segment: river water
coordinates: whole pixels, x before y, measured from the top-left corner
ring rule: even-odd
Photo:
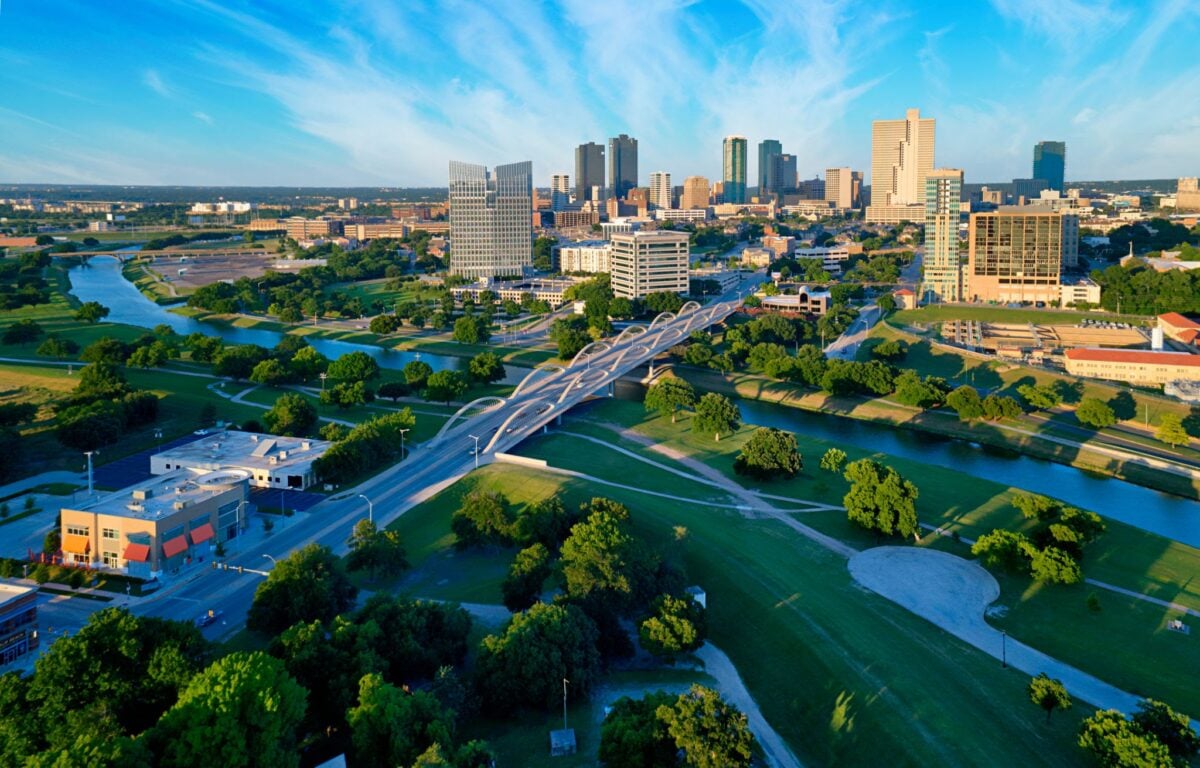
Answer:
[[[272,330],[240,328],[203,322],[171,312],[170,307],[157,304],[146,297],[122,275],[120,262],[115,257],[95,256],[87,264],[71,268],[68,273],[72,294],[82,301],[96,301],[111,309],[106,321],[151,329],[160,324],[166,324],[178,333],[184,335],[196,332],[221,338],[231,344],[254,344],[268,348],[275,346],[284,335]],[[366,352],[383,368],[400,369],[409,362],[418,359],[427,363],[435,370],[449,369],[466,371],[467,358],[416,352],[391,350],[372,345],[360,344],[309,336],[305,338],[313,347],[331,359],[356,351]],[[506,365],[506,383],[515,384],[527,373],[528,369]]]
[[[875,451],[951,469],[979,478],[1061,499],[1073,505],[1192,546],[1200,547],[1200,503],[1108,476],[1087,472],[1071,466],[947,437],[752,400],[740,400],[738,404],[744,421],[749,424],[773,427],[869,451]],[[641,397],[633,386],[618,388],[618,397]],[[816,457],[808,457],[815,466]]]

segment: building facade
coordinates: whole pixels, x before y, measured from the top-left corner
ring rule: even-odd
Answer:
[[[672,209],[672,195],[671,176],[669,172],[660,171],[650,173],[649,201],[652,206],[661,209]]]
[[[974,301],[1013,302],[1055,302],[1061,300],[1061,274],[1064,266],[1074,266],[1078,259],[1078,216],[1032,206],[1004,206],[994,211],[971,214],[968,234],[969,264],[965,279],[969,298]]]
[[[185,469],[179,469],[120,490],[106,494],[76,508],[64,508],[60,511],[62,549],[65,561],[119,570],[142,579],[176,571],[209,555],[214,544],[237,537],[245,525],[245,506],[248,502],[249,474],[239,470],[222,470],[200,475]]]
[[[759,142],[757,150],[757,193],[760,199],[768,195],[779,191],[772,188],[770,172],[774,157],[783,154],[782,145],[780,141],[773,139],[765,139]]]
[[[779,153],[770,156],[766,176],[767,195],[764,195],[760,189],[759,196],[761,201],[773,195],[778,196],[791,193],[797,189],[797,163],[795,155]]]
[[[935,154],[935,119],[922,118],[918,109],[909,109],[902,120],[875,120],[872,127],[872,174],[871,203],[867,211],[867,222],[883,221],[882,214],[894,220],[898,214],[884,209],[913,208],[913,214],[906,220],[919,222],[923,217],[925,178],[933,170]],[[872,208],[882,209],[873,214]]]
[[[606,273],[611,271],[611,244],[603,240],[593,240],[560,245],[553,249],[554,266],[559,272],[566,273],[580,272],[595,273]]]
[[[927,301],[961,302],[966,294],[959,245],[959,227],[963,174],[960,169],[937,169],[926,175],[925,204],[925,245],[923,294]]]
[[[38,593],[35,588],[0,581],[0,669],[16,661],[38,647],[39,640],[37,611]]]
[[[861,207],[862,174],[847,167],[839,167],[826,169],[824,200],[832,204],[834,208],[842,210],[851,210]]]
[[[232,430],[216,432],[201,438],[152,455],[150,459],[150,472],[159,475],[183,469],[199,474],[222,470],[245,471],[252,486],[264,488],[282,488],[302,490],[317,482],[312,465],[333,444],[328,441],[306,438],[288,437]]]
[[[613,197],[622,198],[626,196],[630,190],[638,186],[638,143],[636,139],[624,134],[608,139],[608,171]]]
[[[1151,350],[1124,350],[1085,348],[1066,349],[1064,356],[1066,370],[1070,375],[1119,381],[1135,384],[1156,386],[1178,381],[1200,381],[1200,356],[1184,352],[1174,352]]]
[[[651,293],[669,292],[682,294],[688,292],[689,246],[689,234],[667,231],[629,232],[616,233],[611,236],[611,264],[612,288],[616,297],[641,298]]]
[[[1065,142],[1057,141],[1041,141],[1036,144],[1033,152],[1032,175],[1033,179],[1044,179],[1047,184],[1047,188],[1061,192],[1065,190],[1064,181],[1065,177],[1066,147]]]
[[[529,161],[499,166],[491,173],[483,166],[451,161],[449,177],[451,258],[450,273],[475,278],[521,275],[525,269],[532,266],[532,165]]]
[[[731,135],[724,138],[723,142],[722,179],[722,189],[725,203],[741,204],[747,202],[746,188],[747,174],[747,137]]]
[[[570,203],[570,187],[569,174],[565,173],[552,174],[551,183],[551,211],[562,211],[566,209]]]
[[[593,142],[589,142],[576,147],[575,155],[576,201],[581,202],[601,199],[595,191],[605,189],[605,150],[603,145]]]
[[[1200,178],[1194,177],[1184,177],[1177,180],[1176,203],[1176,209],[1182,211],[1200,211]]]
[[[684,180],[683,189],[680,205],[680,209],[706,209],[709,205],[709,180],[702,176],[689,176]]]

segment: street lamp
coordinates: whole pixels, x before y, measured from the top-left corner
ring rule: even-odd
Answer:
[[[275,558],[272,556],[268,554],[263,554],[263,557],[270,560],[273,566],[277,566],[277,562]]]
[[[1002,668],[1007,668],[1006,653],[1006,646],[1007,634],[1006,630],[1002,630]]]
[[[369,520],[373,525],[373,504],[371,500],[363,494],[358,494],[358,497],[366,501],[368,505]]]
[[[322,372],[318,375],[321,382],[322,392],[324,391],[326,378],[328,373]]]
[[[479,466],[479,445],[480,437],[473,435],[468,436],[475,441],[475,445],[473,453],[474,455],[474,463],[476,470]]]
[[[93,471],[92,458],[94,453],[98,453],[98,451],[84,451],[85,455],[87,458],[87,467],[88,493],[89,497],[93,495]]]
[[[411,428],[405,428],[399,430],[401,441],[401,460],[403,460],[406,456],[404,444],[405,440],[405,435]]]

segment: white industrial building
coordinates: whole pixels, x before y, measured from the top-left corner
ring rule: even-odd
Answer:
[[[251,486],[273,488],[305,489],[317,481],[311,465],[333,444],[328,441],[235,431],[219,431],[189,443],[172,448],[151,456],[151,473],[158,475],[185,469],[198,474],[221,470],[242,470],[249,474]]]

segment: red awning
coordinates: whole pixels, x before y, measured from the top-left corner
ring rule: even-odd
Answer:
[[[177,555],[186,550],[188,545],[185,537],[180,535],[163,543],[163,551],[165,556],[169,558]]]
[[[126,561],[143,562],[148,561],[150,554],[150,546],[146,544],[130,543],[126,546],[123,557]]]
[[[191,542],[195,545],[199,544],[210,539],[215,535],[211,524],[206,523],[190,531]]]

